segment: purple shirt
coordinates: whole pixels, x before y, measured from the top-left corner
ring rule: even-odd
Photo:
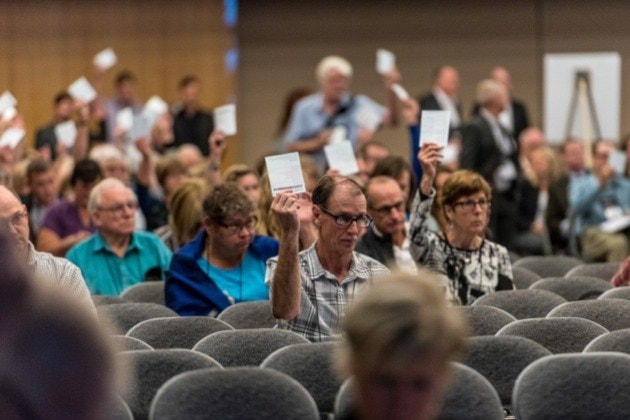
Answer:
[[[77,206],[74,202],[70,202],[66,199],[62,199],[49,208],[47,212],[40,230],[44,228],[52,229],[60,238],[63,238],[83,230],[84,230],[94,233],[97,227],[90,222],[88,226],[83,224],[79,215],[79,211]]]

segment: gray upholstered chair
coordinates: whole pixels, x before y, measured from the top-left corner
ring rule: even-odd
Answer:
[[[151,405],[150,420],[170,420],[214,418],[225,420],[254,419],[313,420],[320,419],[315,401],[308,392],[297,381],[278,371],[256,367],[242,367],[220,370],[206,369],[183,373],[170,380],[159,389]]]
[[[487,294],[482,296],[473,302],[472,306],[484,305],[497,307],[509,313],[517,319],[533,318],[544,317],[550,310],[559,305],[567,301],[557,294],[544,290],[538,290],[526,289],[524,290],[505,290]]]
[[[581,352],[587,344],[597,337],[608,332],[604,327],[592,321],[581,318],[568,317],[564,318],[540,318],[519,320],[507,325],[497,332],[496,336],[516,336],[528,338],[542,345],[554,354],[560,353]]]
[[[584,348],[584,352],[590,352],[607,351],[620,352],[630,354],[630,328],[626,328],[606,333],[594,339]]]
[[[192,349],[206,354],[218,361],[223,367],[250,366],[259,366],[268,355],[281,348],[292,344],[311,343],[302,336],[287,330],[273,329],[242,329],[221,331],[211,334],[200,340]]]
[[[568,256],[553,255],[551,256],[530,256],[521,258],[513,263],[513,267],[524,267],[538,274],[543,278],[550,277],[556,277],[563,276],[573,268],[584,263],[582,260],[577,258]]]
[[[514,266],[512,267],[513,281],[514,285],[516,289],[527,289],[530,285],[534,283],[542,277],[530,269],[524,267]]]
[[[505,311],[499,308],[493,306],[479,305],[474,306],[465,306],[457,307],[467,322],[471,336],[494,335],[503,327],[516,320],[516,318]]]
[[[135,302],[142,302],[155,303],[165,305],[164,285],[164,281],[145,281],[131,286],[123,291],[120,296],[128,301]]]
[[[568,301],[573,301],[590,299],[594,299],[606,291],[612,288],[612,285],[608,282],[596,277],[590,277],[574,276],[572,277],[558,277],[544,278],[531,285],[530,289],[548,290],[561,296]]]
[[[118,296],[104,295],[91,295],[91,298],[95,306],[100,306],[114,304],[124,303],[128,303],[128,301]]]
[[[134,420],[133,414],[128,406],[124,400],[120,397],[116,397],[112,404],[109,407],[108,414],[107,418],[111,420]]]
[[[578,265],[565,274],[565,277],[579,277],[581,276],[596,277],[608,282],[610,282],[620,266],[620,263],[616,262],[605,262],[603,263],[590,263]]]
[[[177,348],[192,349],[199,340],[215,332],[226,330],[232,330],[233,328],[224,322],[207,316],[196,316],[192,317],[180,317],[158,318],[146,320],[139,323],[128,331],[127,336],[138,338],[156,349]]]
[[[275,317],[273,316],[271,302],[267,300],[262,301],[242,302],[229,306],[220,313],[217,318],[225,322],[236,329],[269,328],[273,328],[277,322]]]
[[[153,347],[141,340],[136,338],[122,335],[115,335],[110,337],[115,346],[119,351],[145,350],[153,350]]]
[[[603,299],[589,300],[569,302],[562,304],[550,311],[547,317],[579,317],[589,319],[601,325],[608,330],[612,331],[626,328],[630,328],[630,301],[621,299],[611,299]]]
[[[105,317],[121,334],[126,334],[132,327],[141,322],[148,319],[164,317],[178,317],[177,313],[166,307],[155,303],[142,303],[132,302],[128,303],[111,304],[97,307],[97,313],[100,318]]]
[[[588,353],[555,355],[539,359],[526,368],[517,379],[513,396],[513,408],[516,418],[524,420],[547,419],[630,419],[630,396],[628,392],[630,388],[630,355],[609,352],[611,353]]]
[[[133,375],[132,385],[121,395],[129,406],[136,420],[147,419],[151,402],[156,392],[166,381],[180,373],[192,370],[207,368],[221,369],[220,365],[210,357],[190,350],[178,349],[171,349],[167,350],[146,350],[122,352],[119,356],[123,366],[128,366]]]
[[[598,297],[598,299],[603,299],[612,298],[630,300],[630,286],[625,286],[623,287],[616,287],[608,290]]]

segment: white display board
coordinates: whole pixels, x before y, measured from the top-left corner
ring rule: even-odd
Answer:
[[[614,140],[619,139],[620,133],[621,64],[620,54],[613,52],[599,53],[546,54],[544,60],[544,128],[548,141],[552,144],[560,144],[565,140],[567,122],[573,109],[575,113],[571,136],[578,138],[582,138],[582,128],[581,124],[584,114],[581,108],[582,103],[578,100],[575,109],[571,108],[572,97],[578,92],[575,87],[576,73],[581,72],[588,72],[590,79],[590,86],[593,98],[595,112],[598,120],[602,138]]]

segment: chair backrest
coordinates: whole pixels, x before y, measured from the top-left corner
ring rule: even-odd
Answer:
[[[256,367],[241,367],[221,370],[199,370],[178,375],[162,386],[152,402],[150,419],[155,420],[171,420],[212,418],[229,420],[234,419],[254,419],[318,420],[319,416],[315,402],[308,392],[297,381],[278,371]]]
[[[620,352],[630,354],[630,328],[618,330],[609,332],[597,337],[593,340],[584,348],[584,352],[594,352],[607,351]]]
[[[141,303],[134,302],[130,303],[123,303],[106,305],[97,307],[97,313],[99,318],[103,317],[110,321],[113,327],[123,334],[126,334],[132,327],[141,322],[148,319],[164,317],[178,317],[177,313],[166,307],[155,303]]]
[[[524,289],[526,290],[510,290],[500,291],[484,295],[472,303],[473,306],[484,305],[497,307],[509,313],[517,319],[534,318],[545,317],[548,312],[557,306],[566,302],[566,300],[554,293],[544,290]]]
[[[145,342],[139,339],[132,337],[120,335],[115,335],[110,337],[116,348],[120,351],[147,350],[154,350],[151,346]]]
[[[334,407],[334,419],[342,419],[349,418],[354,408],[356,395],[355,397],[356,390],[352,378],[349,378],[343,382],[335,398]]]
[[[91,298],[95,306],[100,306],[114,304],[124,303],[128,303],[128,301],[118,296],[104,295],[91,295]]]
[[[616,287],[608,290],[598,297],[598,299],[603,299],[612,298],[630,300],[630,286],[625,286],[623,287]]]
[[[507,325],[497,332],[496,336],[518,336],[530,339],[542,345],[554,354],[560,353],[581,352],[587,344],[597,337],[608,332],[604,327],[590,320],[572,317],[564,318],[545,318],[527,319],[519,320]]]
[[[610,283],[596,277],[583,277],[574,276],[572,277],[556,277],[546,278],[539,280],[530,286],[530,289],[548,290],[564,298],[568,301],[573,301],[589,299],[595,299],[604,292],[612,288]]]
[[[164,281],[146,281],[144,282],[138,283],[131,286],[126,289],[121,293],[121,297],[132,302],[140,302],[155,303],[165,305]]]
[[[601,325],[608,330],[612,331],[626,328],[630,328],[630,301],[621,299],[602,299],[578,301],[565,303],[551,310],[546,317],[577,317],[589,319]]]
[[[579,277],[581,276],[596,277],[608,282],[610,282],[619,268],[620,264],[619,262],[606,262],[602,263],[588,263],[579,265],[566,272],[565,277]]]
[[[273,316],[271,303],[268,299],[264,301],[242,302],[229,306],[220,313],[217,318],[227,323],[236,329],[273,328],[277,322],[276,318]]]
[[[513,407],[516,418],[525,420],[546,418],[551,419],[630,419],[630,396],[627,391],[630,387],[630,356],[625,354],[612,353],[591,353],[554,355],[537,360],[525,369],[516,381],[513,398]]]
[[[134,420],[133,414],[128,406],[124,400],[120,397],[116,397],[110,406],[108,414],[109,414],[108,419],[111,420]]]
[[[514,262],[512,266],[519,267],[524,267],[538,274],[543,278],[550,277],[556,277],[563,276],[573,268],[584,263],[582,260],[574,257],[557,255],[553,255],[551,256],[530,256],[521,258]]]
[[[199,340],[215,332],[226,330],[232,330],[233,328],[224,322],[207,316],[195,316],[193,317],[177,317],[149,319],[141,322],[136,325],[128,331],[127,336],[137,338],[147,343],[155,349],[177,348],[192,349]]]
[[[463,363],[474,369],[488,379],[498,393],[503,404],[509,406],[515,380],[524,368],[537,359],[551,354],[551,352],[541,345],[529,339],[523,337],[509,336],[485,336],[468,338],[469,344],[468,353]]]
[[[200,340],[192,349],[206,354],[215,359],[225,367],[248,366],[259,366],[265,358],[278,349],[292,344],[309,343],[307,339],[302,336],[287,330],[273,329],[242,329],[221,331],[211,334]]]
[[[146,351],[146,350],[122,352],[119,356],[124,366],[129,366],[133,376],[134,386],[123,392],[122,397],[129,406],[136,420],[148,418],[151,401],[157,391],[166,381],[180,373],[197,369],[209,368],[220,369],[220,365],[210,357],[190,350],[176,349]]]
[[[492,306],[478,305],[476,306],[464,306],[458,307],[458,309],[466,320],[469,327],[470,334],[471,336],[494,335],[503,327],[516,320],[516,318],[505,311],[499,308]]]
[[[512,266],[513,282],[516,289],[527,289],[532,284],[541,278],[541,276],[529,269],[523,266]]]
[[[274,369],[284,373],[295,379],[307,389],[316,402],[321,414],[333,413],[335,398],[342,382],[334,368],[333,353],[339,342],[323,342],[321,343],[308,343],[291,345],[275,351],[264,360],[260,367]]]

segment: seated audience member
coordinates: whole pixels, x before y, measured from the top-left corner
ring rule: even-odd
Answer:
[[[428,221],[428,227],[430,231],[437,233],[447,230],[448,223],[447,223],[441,204],[441,197],[443,186],[447,179],[449,179],[451,175],[454,171],[449,168],[442,166],[438,166],[433,186],[436,192],[435,198],[431,210],[431,215]]]
[[[214,186],[203,202],[203,230],[190,242],[182,247],[174,256],[168,272],[165,288],[166,304],[180,315],[216,315],[231,304],[246,301],[265,300],[269,298],[269,290],[265,282],[265,261],[278,253],[278,241],[272,238],[255,235],[256,219],[254,204],[237,184],[227,183]]]
[[[586,174],[585,163],[584,148],[582,141],[574,139],[570,139],[561,145],[561,159],[563,163],[564,170],[557,180],[549,186],[549,198],[545,215],[545,219],[552,247],[554,252],[567,251],[570,230],[568,190],[569,183],[572,178]]]
[[[373,114],[376,120],[385,125],[391,125],[395,123],[396,115],[396,99],[394,93],[389,89],[390,81],[386,82],[388,93],[388,108],[382,107],[364,95],[354,95],[350,93],[350,84],[352,76],[352,65],[345,59],[338,56],[328,56],[321,60],[316,70],[316,74],[319,84],[319,91],[302,99],[295,104],[285,136],[285,145],[289,151],[308,154],[315,159],[322,170],[326,169],[327,163],[324,152],[324,147],[329,143],[333,128],[338,127],[345,127],[347,137],[357,150],[374,135],[374,128],[361,125],[358,116],[360,112],[369,112]]]
[[[593,173],[571,179],[569,186],[569,201],[572,213],[576,218],[576,232],[579,236],[583,258],[587,261],[604,260],[610,262],[623,261],[630,253],[630,228],[626,227],[620,231],[611,232],[603,230],[600,225],[607,221],[612,221],[624,215],[630,214],[630,178],[616,173],[608,163],[608,157],[615,148],[615,144],[607,141],[599,141],[593,144]]]
[[[409,211],[412,199],[412,192],[415,188],[415,181],[413,177],[413,172],[411,166],[407,160],[399,156],[387,156],[377,163],[372,173],[372,177],[381,176],[387,176],[395,179],[398,183],[403,193],[405,200],[405,212]]]
[[[422,165],[423,177],[413,204],[410,230],[411,244],[411,252],[417,262],[441,274],[446,284],[450,299],[455,303],[465,305],[470,304],[477,298],[487,293],[503,290],[513,289],[511,265],[508,252],[504,247],[486,239],[486,229],[488,225],[492,193],[489,185],[479,174],[464,170],[454,172],[446,181],[443,187],[440,204],[448,224],[447,230],[437,234],[429,231],[427,221],[435,196],[435,191],[432,187],[442,148],[430,142],[422,147],[418,157]]]
[[[24,264],[28,273],[38,283],[52,285],[65,290],[68,294],[77,298],[90,307],[94,308],[90,295],[80,271],[75,265],[63,258],[55,257],[48,253],[36,251],[29,239],[29,233],[28,214],[25,207],[15,193],[4,186],[0,186],[0,218],[2,222],[2,226],[6,228],[7,235],[4,239],[7,243],[12,245],[13,252],[20,262]]]
[[[214,124],[212,115],[202,109],[200,103],[201,83],[198,77],[193,75],[187,75],[180,80],[178,85],[182,109],[174,115],[173,127],[174,137],[173,146],[177,147],[186,144],[192,144],[196,146],[204,156],[209,156],[210,150],[207,139],[209,138],[214,129]]]
[[[437,418],[452,374],[451,362],[458,361],[464,354],[467,331],[464,319],[448,305],[433,273],[423,272],[418,276],[397,273],[376,284],[356,301],[349,310],[344,325],[344,339],[337,353],[337,362],[343,372],[352,376],[356,396],[350,414],[342,418],[363,419],[433,419]]]
[[[58,200],[57,187],[58,187],[54,168],[50,163],[42,159],[35,159],[28,164],[26,174],[29,191],[27,196],[22,197],[22,200],[26,206],[29,214],[29,223],[31,231],[31,240],[35,239],[39,230],[43,223],[47,210]]]
[[[549,187],[558,177],[558,172],[555,155],[552,149],[547,146],[540,146],[530,152],[528,159],[532,173],[533,179],[524,178],[520,179],[520,187],[519,212],[517,220],[518,235],[514,241],[515,251],[521,256],[551,254],[551,247],[545,221],[546,211],[549,199]]]
[[[519,143],[518,160],[522,175],[522,177],[534,185],[537,181],[537,177],[532,167],[531,158],[531,153],[535,150],[547,144],[547,142],[543,132],[539,129],[535,127],[529,127],[521,133],[520,137],[516,137]]]
[[[620,265],[619,269],[612,279],[611,282],[614,287],[619,287],[630,286],[630,256],[625,259],[625,261]]]
[[[170,198],[169,203],[169,210],[168,223],[154,231],[165,243],[171,251],[175,252],[179,250],[181,246],[186,244],[197,235],[202,226],[203,212],[202,203],[204,198],[207,194],[207,185],[203,180],[191,178],[185,181],[175,189]]]
[[[389,149],[383,144],[375,140],[370,140],[362,145],[356,152],[357,163],[359,168],[358,176],[364,184],[367,184],[372,174],[377,163],[390,154]]]
[[[97,230],[90,238],[76,245],[68,251],[67,258],[81,269],[91,294],[118,295],[129,286],[147,280],[162,280],[170,262],[172,253],[155,233],[135,231],[135,213],[138,206],[134,192],[119,180],[114,178],[107,178],[96,185],[90,193],[88,206],[89,214]]]
[[[248,166],[244,164],[234,164],[227,168],[223,175],[223,182],[230,182],[235,183],[245,191],[255,205],[257,205],[260,197],[260,181],[256,172]]]
[[[346,309],[355,296],[367,289],[378,276],[390,272],[384,265],[373,259],[354,251],[361,232],[370,225],[371,220],[367,212],[367,203],[362,187],[353,180],[343,177],[333,177],[326,175],[315,186],[312,196],[313,221],[318,231],[318,240],[307,250],[299,252],[299,238],[300,222],[299,218],[300,202],[297,196],[288,192],[276,194],[272,203],[272,209],[278,220],[281,230],[279,255],[267,261],[266,281],[271,286],[271,296],[274,316],[279,320],[279,324],[313,341],[321,341],[336,337],[340,332]]]
[[[88,200],[91,190],[102,179],[102,173],[98,163],[92,160],[86,159],[76,163],[69,181],[74,194],[74,200],[61,199],[48,210],[41,228],[38,234],[36,248],[41,251],[48,252],[56,256],[64,256],[69,248],[90,236],[96,228],[90,219],[88,208]]]
[[[409,251],[409,242],[408,228],[405,222],[405,210],[406,200],[400,187],[395,179],[385,176],[375,176],[369,181],[366,189],[368,212],[373,219],[373,223],[359,241],[356,248],[357,252],[367,255],[390,267],[396,267],[414,274],[417,270],[415,262]]]

